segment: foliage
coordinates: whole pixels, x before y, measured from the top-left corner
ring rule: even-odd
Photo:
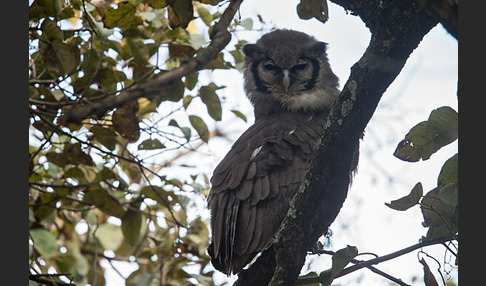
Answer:
[[[449,237],[453,240],[458,241],[458,152],[443,163],[437,181],[437,186],[424,195],[422,185],[419,181],[407,196],[384,204],[395,210],[404,211],[419,204],[424,220],[422,225],[428,228],[427,234],[420,239],[424,242],[445,237]],[[415,162],[421,159],[426,160],[441,148],[455,141],[458,137],[458,113],[450,107],[444,106],[432,111],[427,121],[420,122],[410,130],[396,148],[394,155],[401,160]],[[425,285],[438,285],[427,264],[423,258],[418,261],[423,265]]]
[[[181,66],[207,46],[213,29],[229,1],[215,0],[104,0],[36,0],[29,6],[29,257],[30,285],[58,282],[62,285],[104,285],[106,266],[116,270],[115,262],[122,261],[135,265],[137,269],[126,277],[126,285],[214,285],[206,251],[209,237],[208,220],[198,215],[198,201],[204,201],[209,191],[208,170],[193,170],[183,165],[177,175],[168,175],[174,160],[191,152],[221,133],[211,128],[229,109],[231,116],[247,121],[244,114],[225,105],[220,91],[225,88],[205,79],[214,69],[241,69],[244,61],[240,49],[247,41],[237,38],[212,60],[160,90],[153,96],[144,96],[114,109],[94,114],[78,123],[66,123],[66,114],[155,80]],[[388,204],[392,209],[405,210],[419,203],[428,232],[423,239],[426,243],[447,235],[457,236],[457,154],[446,161],[439,175],[437,186],[423,197],[422,184],[417,183],[409,195]],[[457,139],[457,112],[448,107],[442,107],[432,112],[428,120],[416,125],[398,145],[395,155],[400,159],[413,162],[427,159],[441,148]],[[329,284],[345,270],[348,263],[357,263],[357,248],[349,246],[332,254],[332,268],[312,277]],[[327,1],[300,0],[296,10],[300,18],[327,21],[328,15]],[[253,30],[252,18],[232,20],[228,28],[234,36],[238,30]],[[424,272],[432,282],[430,271],[424,260]],[[198,104],[204,108],[192,108]]]
[[[206,218],[187,214],[198,210],[195,201],[204,201],[209,189],[207,173],[188,169],[185,175],[169,177],[167,170],[173,160],[195,149],[216,134],[208,128],[221,119],[226,108],[218,93],[224,87],[199,79],[201,73],[241,66],[243,57],[238,49],[246,42],[241,40],[197,71],[178,80],[154,96],[141,98],[107,113],[86,119],[78,124],[66,124],[63,117],[67,113],[152,80],[185,62],[207,44],[212,27],[219,19],[226,1],[216,0],[186,1],[144,0],[135,1],[35,0],[29,8],[29,136],[29,263],[31,275],[50,273],[66,274],[62,280],[78,284],[105,285],[103,260],[113,267],[116,260],[130,262],[139,268],[126,278],[127,285],[212,285],[212,272],[205,268],[210,261],[206,253],[209,236]],[[228,30],[251,29],[251,19],[233,20]],[[231,110],[235,116],[247,120],[239,110]],[[190,107],[201,103],[206,109]],[[187,266],[197,270],[188,271]]]
[[[423,188],[420,182],[415,185],[410,194],[404,197],[385,204],[389,207],[396,210],[404,211],[419,203],[424,219],[423,226],[429,228],[427,234],[423,239],[429,240],[447,236],[451,236],[457,239],[458,225],[458,154],[456,153],[444,163],[439,174],[436,187],[423,196]],[[440,148],[453,142],[458,138],[458,113],[450,107],[439,107],[432,111],[427,121],[421,122],[412,128],[402,141],[398,145],[394,154],[396,157],[405,161],[410,161],[414,162],[420,159],[427,160],[433,153],[437,152]]]

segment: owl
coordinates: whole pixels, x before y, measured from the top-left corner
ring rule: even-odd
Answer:
[[[257,254],[270,246],[278,229],[288,210],[290,201],[297,191],[309,168],[312,154],[323,131],[331,107],[340,94],[338,78],[331,70],[326,53],[327,45],[304,33],[291,30],[275,30],[264,35],[254,44],[246,44],[242,49],[245,56],[244,88],[254,108],[255,122],[239,138],[215,169],[210,181],[212,186],[208,198],[208,206],[210,210],[212,239],[208,249],[213,266],[218,270],[228,275],[239,273]]]

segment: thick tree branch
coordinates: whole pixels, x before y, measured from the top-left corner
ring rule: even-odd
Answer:
[[[230,3],[223,13],[220,19],[214,26],[210,36],[211,40],[210,44],[205,48],[201,49],[196,55],[187,62],[176,68],[164,74],[159,76],[155,79],[139,86],[131,88],[117,95],[112,95],[107,97],[102,100],[85,105],[73,110],[65,115],[63,123],[79,123],[84,119],[90,116],[102,117],[106,112],[115,108],[120,107],[141,97],[150,97],[160,93],[165,88],[175,81],[195,71],[201,70],[208,62],[216,58],[218,54],[224,49],[231,39],[231,35],[227,29],[239,8],[243,0],[231,0]]]
[[[328,228],[337,215],[346,197],[350,179],[350,166],[352,165],[353,155],[365,128],[372,116],[384,92],[401,71],[407,59],[423,38],[437,23],[418,1],[383,1],[335,0],[334,2],[360,17],[372,33],[370,44],[362,57],[351,69],[351,74],[344,87],[338,102],[333,106],[324,134],[312,160],[311,167],[300,189],[290,204],[290,208],[277,234],[274,245],[276,268],[271,264],[263,270],[259,268],[258,281],[250,280],[255,270],[253,266],[241,274],[236,285],[294,285],[304,263],[307,251]],[[261,255],[268,260],[267,250]]]

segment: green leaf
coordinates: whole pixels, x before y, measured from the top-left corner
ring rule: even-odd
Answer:
[[[428,122],[427,129],[427,133],[429,137],[434,139],[435,146],[434,146],[436,150],[453,142],[458,138],[458,114],[455,110],[448,106],[444,106],[436,109],[432,111],[429,117]]]
[[[297,13],[300,18],[305,20],[310,19],[314,17],[315,18],[323,23],[327,22],[328,16],[328,8],[326,0],[301,0],[297,7]]]
[[[140,17],[136,15],[136,8],[131,2],[127,1],[125,2],[119,2],[116,8],[109,6],[104,15],[103,22],[107,28],[112,28],[119,27],[123,30],[136,26],[143,23],[143,21]]]
[[[104,223],[99,225],[96,231],[95,235],[102,247],[106,250],[110,250],[114,251],[119,247],[124,237],[122,232],[120,226],[115,225],[108,223]]]
[[[97,141],[112,151],[114,150],[118,141],[117,136],[117,134],[110,128],[103,127],[99,125],[95,125],[90,128],[90,132],[92,132],[94,136],[89,136],[90,140],[94,140]]]
[[[437,187],[426,194],[421,202],[421,209],[424,219],[423,226],[428,227],[427,235],[424,239],[428,240],[446,236],[449,236],[458,232],[458,212],[457,204],[451,205],[454,190],[444,190],[441,196],[438,196],[442,188],[441,187]]]
[[[54,40],[51,42],[45,42],[43,41],[39,43],[39,50],[43,58],[44,63],[46,68],[50,71],[60,74],[60,75],[69,74],[74,71],[80,62],[80,52],[78,47],[73,45],[67,44],[59,40]]]
[[[404,161],[415,162],[421,159],[426,160],[434,153],[444,146],[450,144],[458,138],[458,123],[457,125],[458,116],[456,111],[449,107],[445,106],[432,111],[429,117],[428,121],[423,121],[412,128],[406,135],[404,140],[400,141],[393,155]]]
[[[441,199],[445,204],[452,206],[457,206],[458,202],[458,186],[455,184],[450,183],[441,188],[437,195],[437,197]]]
[[[161,143],[158,139],[149,139],[145,140],[138,145],[138,150],[148,150],[161,149],[165,148],[165,145]]]
[[[57,254],[56,239],[53,234],[46,230],[42,228],[34,228],[29,231],[32,238],[34,244],[34,248],[41,254],[41,256],[47,259],[53,258]]]
[[[58,40],[63,41],[64,39],[64,35],[62,31],[55,21],[53,21],[48,18],[46,18],[42,23],[41,27],[42,33],[42,39],[46,41],[50,42],[54,40]]]
[[[230,111],[236,115],[236,116],[240,118],[244,121],[247,122],[247,118],[244,114],[237,110],[232,110]]]
[[[205,122],[199,117],[194,115],[190,115],[189,118],[189,120],[192,126],[197,132],[200,137],[204,142],[208,142],[209,138],[209,130]]]
[[[185,77],[185,79],[184,83],[186,88],[190,90],[193,90],[196,85],[198,81],[198,77],[199,73],[198,72],[194,72],[189,74]]]
[[[414,206],[419,202],[422,197],[423,193],[423,189],[421,184],[419,181],[414,187],[411,191],[409,195],[406,196],[396,200],[394,200],[389,203],[385,203],[385,205],[393,209],[397,210],[404,211]]]
[[[132,246],[136,246],[139,242],[142,237],[141,230],[143,216],[140,211],[129,208],[125,213],[122,218],[121,229],[126,243]]]
[[[246,29],[247,30],[252,30],[253,26],[253,20],[250,18],[245,18],[247,19],[243,19],[240,23],[239,21],[239,25]]]
[[[213,21],[213,17],[209,11],[209,10],[202,6],[201,6],[197,8],[197,12],[202,21],[207,25],[205,26],[211,27],[211,22]]]
[[[433,144],[427,136],[426,133],[427,125],[427,121],[423,121],[412,128],[406,135],[404,140],[400,141],[393,155],[398,158],[404,161],[413,162],[418,162],[421,158],[425,160],[429,158],[434,152]]]
[[[445,162],[441,169],[438,179],[438,186],[444,186],[448,184],[458,184],[458,155],[457,153],[454,155]]]
[[[139,63],[144,65],[147,64],[150,56],[150,54],[147,47],[144,43],[140,37],[126,37],[127,44],[130,51],[133,56],[134,60]]]
[[[199,91],[199,95],[201,99],[206,106],[209,114],[214,120],[219,121],[221,120],[222,112],[221,102],[220,101],[218,96],[216,92],[216,90],[220,89],[222,87],[219,87],[213,83],[210,83],[209,85],[201,87]]]

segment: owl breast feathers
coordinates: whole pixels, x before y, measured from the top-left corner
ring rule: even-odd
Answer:
[[[245,58],[245,89],[254,107],[255,123],[241,135],[224,158],[215,169],[211,181],[212,186],[208,199],[208,204],[211,214],[212,241],[208,249],[214,267],[227,275],[235,274],[242,270],[257,254],[271,245],[274,236],[287,212],[289,203],[297,191],[305,176],[309,167],[312,154],[323,131],[330,108],[339,95],[338,79],[331,70],[326,53],[326,43],[320,42],[304,33],[290,30],[276,30],[265,35],[254,44],[248,44],[243,47]]]

